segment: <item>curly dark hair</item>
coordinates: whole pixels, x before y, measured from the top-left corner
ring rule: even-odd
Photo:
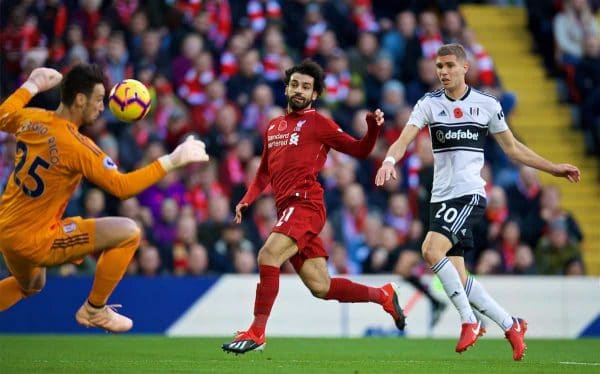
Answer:
[[[306,59],[301,63],[290,68],[285,71],[285,85],[288,86],[291,78],[292,74],[298,73],[310,76],[314,78],[314,89],[317,93],[319,97],[323,91],[325,86],[324,79],[324,74],[323,70],[320,65],[310,59]]]
[[[92,94],[94,87],[98,84],[104,84],[104,76],[101,68],[95,64],[79,64],[74,67],[68,72],[63,80],[61,88],[61,102],[66,106],[71,106],[73,103],[77,94],[82,93],[88,97]]]

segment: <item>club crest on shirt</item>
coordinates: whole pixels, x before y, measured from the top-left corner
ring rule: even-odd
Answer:
[[[74,232],[77,228],[77,225],[74,223],[69,223],[65,225],[64,224],[63,229],[64,233],[67,234]]]
[[[459,108],[455,108],[453,112],[454,116],[454,117],[458,119],[463,117],[463,113],[461,109]]]
[[[287,121],[282,119],[279,123],[278,126],[278,131],[284,131],[287,127]]]
[[[306,120],[301,120],[299,121],[298,121],[294,129],[294,132],[300,132],[302,128],[302,127],[306,122]]]

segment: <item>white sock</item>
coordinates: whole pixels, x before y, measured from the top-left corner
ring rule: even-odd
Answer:
[[[487,292],[481,284],[470,275],[467,279],[467,282],[465,286],[466,293],[469,301],[479,312],[493,320],[495,322],[505,331],[509,330],[513,324],[513,317],[505,311]]]
[[[442,283],[444,290],[459,313],[461,318],[462,323],[475,323],[477,320],[470,305],[464,288],[460,280],[459,274],[456,269],[446,256],[431,268],[437,275]]]

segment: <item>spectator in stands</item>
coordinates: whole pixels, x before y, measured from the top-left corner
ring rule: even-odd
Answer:
[[[380,239],[379,244],[376,249],[371,252],[363,264],[363,271],[366,273],[389,273],[393,271],[399,255],[398,237],[394,228],[387,226],[383,226],[380,232]]]
[[[465,22],[460,13],[456,10],[450,10],[443,13],[442,18],[442,32],[445,40],[449,43],[461,43],[463,32],[465,26]]]
[[[174,87],[179,87],[183,82],[185,74],[190,70],[204,48],[204,39],[197,33],[189,33],[182,41],[180,54],[173,59],[172,66],[172,75]]]
[[[575,68],[583,56],[584,46],[584,40],[587,35],[599,36],[599,30],[598,23],[591,11],[588,0],[565,0],[563,11],[557,14],[553,23],[553,28],[555,40],[557,63],[565,73],[567,89],[567,93],[563,95],[568,97],[571,101],[576,103],[580,101],[581,97],[580,98],[575,86]]]
[[[583,129],[586,153],[592,155],[600,156],[600,37],[596,35],[589,35],[585,37],[584,54],[575,71],[575,79],[579,95],[581,97],[580,114],[580,123],[576,124],[576,127]]]
[[[84,200],[84,211],[83,218],[98,218],[106,215],[105,206],[106,206],[105,195],[100,189],[96,188],[92,188],[86,192]]]
[[[382,52],[377,55],[374,63],[368,67],[368,73],[366,76],[364,83],[365,95],[367,99],[366,105],[368,109],[377,107],[381,100],[382,95],[382,91],[384,84],[393,78],[394,70],[392,58],[387,52]]]
[[[525,244],[522,244],[517,247],[515,255],[515,261],[513,271],[514,274],[519,275],[535,275],[537,271],[536,272],[534,256],[531,247]]]
[[[328,269],[331,275],[355,275],[361,273],[361,269],[354,262],[350,261],[347,250],[342,244],[335,242],[332,247],[329,253],[328,265]]]
[[[155,246],[149,245],[142,245],[137,252],[137,258],[138,268],[139,274],[144,276],[151,277],[159,275],[161,272],[161,260],[160,255],[158,250]]]
[[[427,58],[421,58],[418,62],[418,77],[412,77],[412,79],[407,85],[407,92],[406,97],[408,104],[413,105],[420,99],[422,98],[425,93],[433,91],[441,87],[439,80],[437,77],[436,70],[435,61]]]
[[[506,193],[508,201],[508,205],[511,212],[518,217],[525,218],[539,210],[541,188],[541,184],[539,179],[538,172],[534,169],[524,165],[519,166],[519,172],[517,180],[513,185],[506,189]]]
[[[198,276],[206,275],[209,270],[209,261],[208,252],[204,246],[200,244],[195,244],[189,248],[187,268],[187,275]]]
[[[542,237],[535,249],[536,266],[539,275],[583,275],[583,270],[580,246],[569,239],[567,223],[564,219],[559,218],[550,222],[548,234]]]
[[[529,215],[525,224],[527,234],[528,232],[527,241],[530,243],[537,242],[542,235],[548,232],[550,225],[557,220],[561,220],[565,225],[569,241],[576,243],[580,243],[583,239],[583,234],[572,214],[562,208],[560,198],[560,192],[557,187],[550,185],[542,187],[539,210]]]
[[[377,37],[374,33],[368,32],[363,32],[359,34],[356,47],[350,48],[348,54],[350,70],[351,70],[352,74],[358,77],[366,77],[370,65],[374,64],[379,51],[379,45]]]
[[[419,16],[419,24],[418,35],[420,42],[422,53],[425,58],[434,59],[437,51],[444,43],[443,37],[439,25],[439,21],[436,14],[431,11],[424,11]]]
[[[398,112],[404,108],[406,104],[405,97],[405,90],[404,86],[400,81],[396,80],[389,80],[383,85],[382,90],[381,101],[379,106],[389,118],[394,118]]]
[[[242,55],[240,60],[239,71],[230,78],[227,82],[227,94],[229,99],[241,107],[243,107],[249,103],[252,92],[256,86],[264,81],[262,77],[262,66],[260,62],[260,57],[259,52],[255,49],[250,49]]]
[[[231,273],[240,272],[249,273],[256,271],[256,260],[249,262],[246,255],[250,255],[254,259],[256,254],[253,244],[244,236],[243,227],[229,223],[223,225],[222,237],[215,243],[212,251],[210,251],[210,259],[211,269],[220,273]],[[240,252],[246,252],[242,255]]]
[[[254,87],[251,96],[251,100],[245,108],[240,130],[254,134],[264,134],[264,133],[269,122],[269,113],[274,104],[274,96],[271,87],[265,83],[260,83]]]

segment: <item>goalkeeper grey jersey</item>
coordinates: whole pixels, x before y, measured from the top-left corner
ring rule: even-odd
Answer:
[[[501,106],[497,99],[493,96],[469,87],[464,96],[457,100],[453,99],[446,95],[444,89],[437,90],[426,94],[416,103],[407,124],[422,128],[429,125],[434,157],[434,175],[431,202],[438,202],[466,195],[476,194],[486,197],[484,187],[485,183],[480,174],[482,168],[484,164],[484,148],[485,140],[488,130],[492,133],[498,133],[508,129]]]

